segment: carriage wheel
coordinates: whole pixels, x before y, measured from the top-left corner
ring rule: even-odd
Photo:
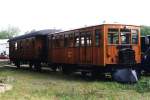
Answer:
[[[17,68],[20,68],[20,62],[18,61],[16,61],[15,64]]]
[[[29,66],[30,70],[32,69],[33,65],[33,63],[31,62],[29,62]]]
[[[71,69],[68,67],[62,66],[62,70],[63,74],[68,75],[72,73]]]
[[[88,73],[89,72],[82,71],[81,73],[82,77],[86,77]]]
[[[37,71],[41,71],[41,63],[35,63],[34,65],[34,69]]]

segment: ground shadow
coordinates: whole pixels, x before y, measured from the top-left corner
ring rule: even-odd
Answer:
[[[35,73],[43,75],[50,76],[57,79],[69,80],[74,81],[86,81],[91,82],[95,81],[110,82],[114,81],[109,77],[105,77],[104,75],[98,77],[94,77],[94,78],[89,75],[83,76],[79,72],[68,75],[64,75],[61,71],[57,71],[55,72],[53,71],[49,68],[47,68],[43,67],[41,71],[38,72],[34,70],[31,70],[28,66],[24,65],[26,66],[21,66],[21,68],[16,68],[15,66],[11,65],[5,65],[0,67],[0,72],[5,71],[17,71],[18,73],[21,72],[19,73],[24,73],[36,75]]]

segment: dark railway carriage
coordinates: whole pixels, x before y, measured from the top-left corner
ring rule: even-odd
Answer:
[[[54,34],[51,34],[48,36],[49,40],[48,60],[53,66],[56,65],[55,67],[60,66],[62,66],[63,72],[68,73],[72,71],[80,71],[84,73],[87,72],[99,73],[106,72],[111,72],[116,69],[132,68],[135,69],[137,68],[137,64],[141,63],[141,58],[140,31],[140,27],[138,26],[131,25],[111,24],[102,24],[104,25],[99,25],[90,27],[82,28],[69,31],[62,32]]]
[[[50,33],[50,30],[40,30],[42,31],[31,32],[31,33],[16,37],[9,40],[9,48],[10,46],[9,50],[10,54],[9,56],[11,61],[17,65],[17,67],[20,67],[20,64],[25,63],[29,63],[31,67],[34,63],[37,67],[39,66],[41,62],[45,62],[46,60],[47,53],[46,49],[47,43],[47,34]]]
[[[150,63],[150,35],[145,35],[147,36],[141,36],[141,43],[142,57],[142,62],[141,67],[142,65],[142,70],[145,72],[150,72],[150,65],[149,67]]]
[[[148,35],[146,36],[141,36],[141,47],[142,53],[145,53],[146,51],[150,46],[150,36]]]
[[[143,53],[147,50],[146,39],[148,37],[144,36],[141,36],[141,50]]]

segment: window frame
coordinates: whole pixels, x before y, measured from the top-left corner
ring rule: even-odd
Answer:
[[[138,39],[139,35],[138,33],[140,32],[136,29],[132,29],[131,31],[131,33],[132,37],[131,35],[132,39],[131,40],[132,44],[138,44],[139,38]],[[135,33],[133,31],[132,33],[133,30],[137,32],[136,33],[136,38],[135,37],[133,38],[133,33],[134,35]],[[136,42],[133,42],[133,39],[134,39],[136,39]]]
[[[95,29],[94,32],[94,34],[95,46],[98,47],[100,46],[101,34],[101,29]],[[97,40],[98,40],[98,41],[97,42]]]
[[[72,32],[64,34],[64,47],[67,47],[65,48],[70,47],[74,47],[74,34],[75,33]]]
[[[120,29],[120,43],[121,45],[131,45],[131,29],[122,28]],[[126,37],[126,43],[123,43],[123,41],[122,41],[122,36],[125,36]],[[122,31],[122,30],[130,30],[130,31]],[[123,32],[124,34],[122,35]],[[128,35],[129,37],[127,37]],[[129,42],[127,43],[127,42]],[[128,40],[128,41],[127,41]]]
[[[79,38],[80,43],[79,41],[80,44],[80,47],[88,47],[92,46],[92,31],[82,31],[80,34],[80,40]],[[88,42],[89,40],[89,44]]]
[[[108,30],[107,34],[108,32],[107,37],[107,44],[110,45],[119,45],[119,28],[108,28]],[[110,34],[110,38],[109,40],[109,36]],[[110,32],[110,30],[111,30],[111,31]],[[112,32],[112,30],[113,30],[113,31]],[[114,32],[114,30],[115,30],[115,31]],[[117,38],[116,39],[116,37],[117,37]]]
[[[74,33],[74,47],[80,47],[80,34],[81,33],[78,32]],[[77,44],[77,42],[78,42],[78,43]]]

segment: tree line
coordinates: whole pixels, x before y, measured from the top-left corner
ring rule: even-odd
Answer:
[[[142,25],[141,28],[141,36],[150,35],[150,26],[146,26]]]
[[[9,39],[18,35],[20,31],[21,30],[17,27],[11,26],[9,25],[7,28],[3,29],[0,30],[0,39]]]

